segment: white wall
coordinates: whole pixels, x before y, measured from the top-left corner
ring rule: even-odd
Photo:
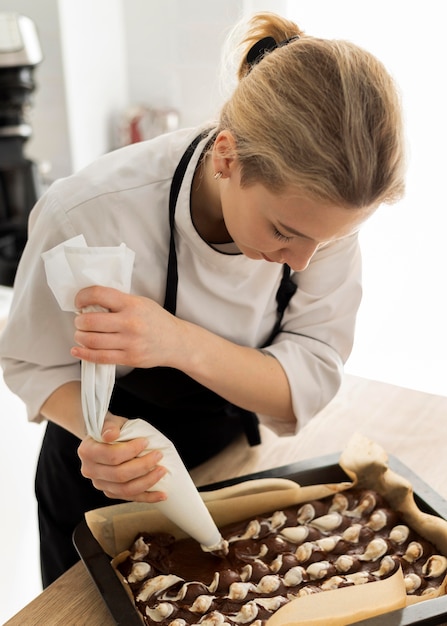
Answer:
[[[34,71],[36,86],[29,115],[33,133],[31,138],[25,145],[25,153],[39,164],[48,163],[51,167],[50,180],[65,176],[80,168],[110,149],[112,138],[112,123],[114,118],[129,102],[126,66],[125,34],[123,30],[122,0],[0,0],[0,12],[15,12],[26,15],[32,19],[36,26],[44,58]]]
[[[406,197],[392,207],[382,206],[363,230],[361,237],[364,261],[364,296],[359,315],[354,349],[347,366],[347,372],[447,396],[447,299],[445,295],[445,275],[447,268],[447,247],[445,243],[447,201],[445,192],[447,129],[447,86],[445,78],[447,51],[442,5],[435,0],[409,3],[405,0],[375,0],[373,9],[365,15],[364,4],[355,0],[314,0],[300,3],[289,0],[289,13],[309,35],[348,39],[368,49],[381,59],[398,82],[402,94],[409,151],[409,162]]]
[[[125,34],[123,30],[122,0],[59,0],[60,28],[62,46],[63,74],[65,81],[66,105],[69,124],[69,132],[73,171],[77,170],[110,149],[113,135],[113,123],[115,118],[127,105],[129,99],[127,76],[127,52],[125,46]]]
[[[222,2],[212,2],[204,0],[127,0],[123,3],[127,38],[129,89],[131,101],[137,103],[148,103],[156,107],[177,109],[180,114],[180,125],[185,126],[200,124],[216,114],[222,101],[220,78],[221,51],[225,38],[233,26],[243,15],[263,10],[282,11],[288,3],[284,0],[226,0]]]
[[[223,2],[211,2],[204,0],[126,0],[125,5],[125,18],[129,63],[129,86],[132,102],[149,104],[158,108],[172,108],[178,110],[182,127],[200,124],[216,114],[220,102],[218,91],[220,56],[221,47],[228,30],[240,17],[242,2],[238,0],[231,0]]]

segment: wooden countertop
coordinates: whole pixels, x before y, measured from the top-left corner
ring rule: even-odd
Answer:
[[[279,438],[266,429],[262,430],[263,444],[249,449],[242,438],[214,458],[193,471],[192,476],[198,486],[273,468],[306,459],[341,451],[352,434],[357,431],[379,444],[390,454],[396,457],[447,500],[447,461],[445,436],[447,421],[447,397],[429,394],[347,375],[340,391],[331,403],[307,426],[295,437]],[[80,626],[114,626],[114,621],[82,562],[78,563],[3,626]]]

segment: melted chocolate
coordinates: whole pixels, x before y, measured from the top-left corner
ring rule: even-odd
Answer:
[[[171,535],[140,533],[131,549],[131,555],[118,567],[130,586],[138,609],[147,625],[168,626],[183,626],[200,623],[205,626],[248,624],[262,626],[275,611],[291,600],[302,595],[383,579],[393,574],[401,565],[409,594],[420,595],[441,584],[447,569],[447,559],[437,554],[434,546],[414,533],[376,492],[351,490],[345,493],[270,513],[221,528],[222,536],[229,542],[229,553],[224,558],[203,552],[198,543],[191,539],[175,541]]]

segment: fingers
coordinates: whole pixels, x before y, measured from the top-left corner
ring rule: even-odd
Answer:
[[[93,313],[83,313],[75,317],[75,328],[74,339],[77,345],[71,349],[72,356],[89,361],[106,364],[110,363],[114,364],[123,363],[125,356],[125,351],[128,345],[126,341],[126,335],[121,332],[122,328],[116,313],[108,313],[95,312]]]
[[[123,299],[127,295],[119,290],[107,287],[97,286],[93,286],[82,289],[78,292],[75,298],[75,306],[79,311],[88,306],[99,306],[111,311],[117,311],[122,307]]]
[[[125,468],[117,468],[118,472],[114,473],[113,480],[99,479],[92,480],[93,485],[104,493],[109,498],[133,501],[148,502],[158,502],[166,499],[166,494],[161,491],[153,490],[157,482],[165,475],[167,470],[162,466],[157,465],[148,470],[144,468],[142,475],[133,478],[129,480],[124,480],[127,475],[134,475],[136,471],[140,471],[136,466],[139,460],[135,458],[135,462],[129,462]]]
[[[154,486],[166,473],[167,469],[157,463],[162,459],[162,455],[157,449],[139,456],[146,448],[147,440],[143,438],[112,444],[97,442],[90,438],[86,438],[80,445],[78,449],[78,454],[82,462],[81,472],[84,477],[89,478],[97,489],[103,491],[109,498],[147,502],[156,502],[166,499],[166,493],[159,491],[154,491]]]
[[[178,348],[184,334],[184,323],[180,323],[178,319],[169,313],[160,305],[149,298],[126,294],[117,290],[100,287],[91,287],[80,291],[76,297],[76,307],[99,306],[107,311],[88,311],[76,316],[75,321],[74,345],[71,349],[71,354],[74,358],[101,364],[117,364],[143,368],[159,366],[172,366],[178,358]]]
[[[78,346],[72,346],[75,347],[85,348],[94,351],[109,350],[122,351],[125,347],[125,335],[118,333],[89,332],[75,331],[74,339]]]
[[[147,306],[147,300],[123,293],[117,290],[96,286],[81,290],[77,295],[75,301],[76,305],[84,311],[76,316],[74,322],[75,329],[74,338],[76,345],[71,348],[71,355],[75,358],[103,364],[137,365],[142,353],[142,342],[147,334],[147,322],[144,311]],[[91,311],[90,307],[98,307],[102,309]]]
[[[104,419],[102,432],[101,435],[104,442],[108,443],[112,443],[119,437],[121,429],[128,420],[126,418],[113,414],[108,410]],[[145,447],[147,447],[147,441],[143,439],[145,443]]]
[[[133,365],[122,350],[94,350],[76,346],[69,351],[74,358],[101,364],[130,365]]]
[[[78,448],[78,454],[82,462],[88,466],[118,466],[140,455],[146,448],[148,443],[146,438],[141,437],[124,442],[119,442],[112,445],[96,441],[89,436],[81,442]],[[158,450],[151,451],[149,461],[150,459],[154,465],[161,459],[157,457]]]
[[[75,316],[74,323],[76,330],[85,333],[97,332],[102,333],[111,333],[116,332],[119,324],[116,313],[105,311],[106,312],[98,311],[92,312],[82,312]]]

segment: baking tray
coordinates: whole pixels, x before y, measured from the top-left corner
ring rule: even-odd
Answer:
[[[113,619],[118,626],[141,626],[142,622],[126,591],[112,568],[109,557],[102,549],[91,533],[84,520],[76,528],[73,534],[73,542],[90,575],[99,591]],[[201,487],[201,491],[213,490],[236,484],[240,482],[262,478],[285,478],[293,480],[303,486],[315,484],[344,481],[349,479],[338,463],[341,453],[307,460]],[[372,618],[356,622],[354,626],[447,626],[447,595],[422,602]],[[405,465],[393,456],[389,456],[389,465],[394,471],[411,482],[418,507],[424,512],[447,519],[447,502]]]

